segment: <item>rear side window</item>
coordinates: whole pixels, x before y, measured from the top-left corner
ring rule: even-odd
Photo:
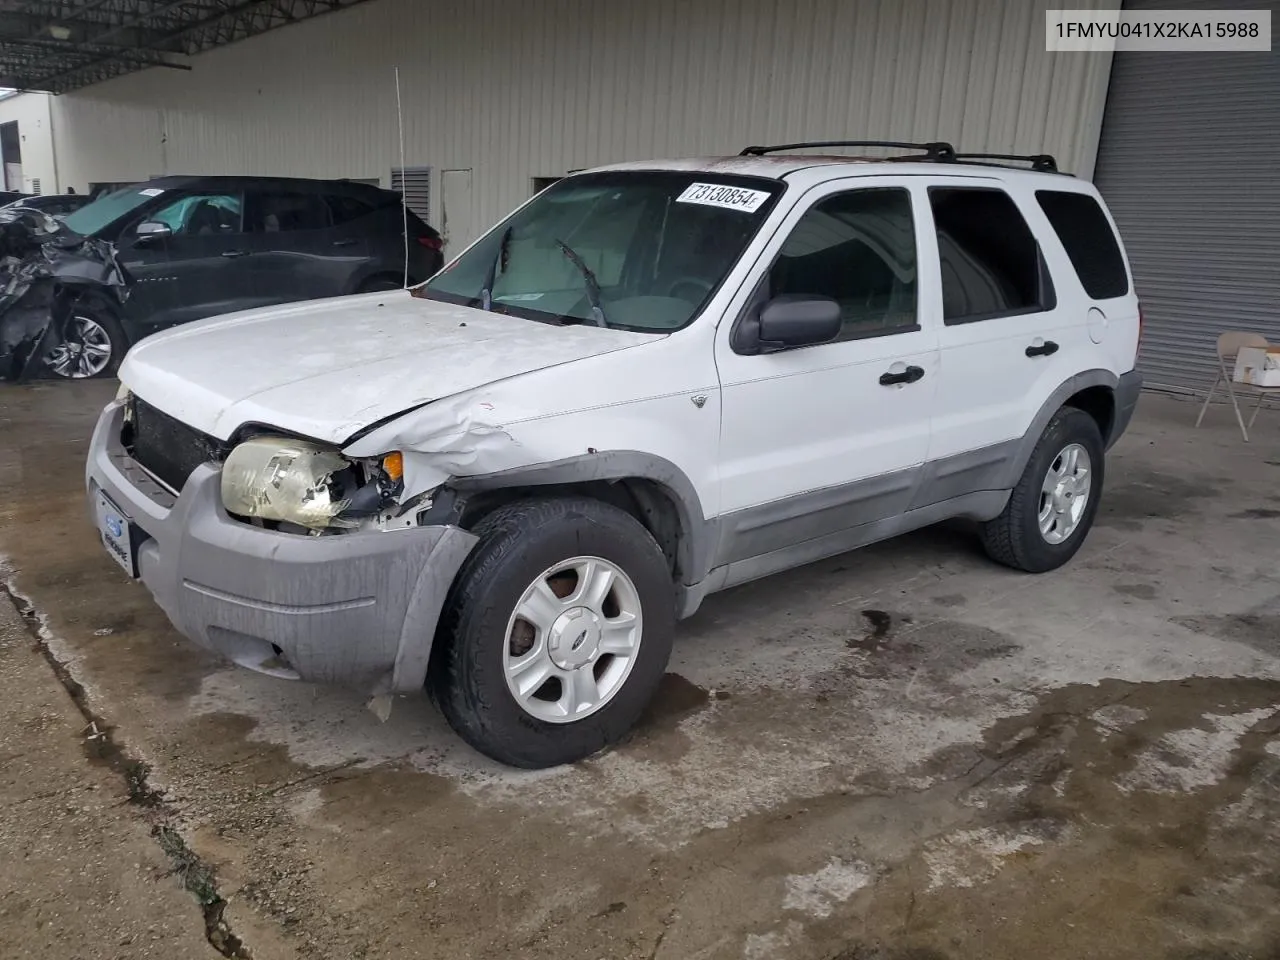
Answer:
[[[948,325],[1052,309],[1057,301],[1037,241],[1011,196],[999,189],[934,187],[928,191],[935,223],[941,263],[944,320]]]
[[[248,230],[254,233],[274,233],[324,229],[330,226],[331,218],[330,211],[318,194],[269,190],[256,193],[252,196],[253,203],[250,212]]]
[[[349,196],[329,195],[325,199],[332,213],[334,225],[341,225],[365,216],[373,212],[374,207],[366,202]]]
[[[1129,283],[1123,257],[1114,233],[1101,207],[1093,197],[1080,193],[1053,191],[1036,191],[1038,202],[1061,242],[1085,290],[1091,298],[1099,300],[1125,296],[1129,291]]]

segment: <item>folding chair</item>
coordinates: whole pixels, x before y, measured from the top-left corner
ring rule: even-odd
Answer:
[[[1220,383],[1225,383],[1244,441],[1249,443],[1248,428],[1252,428],[1264,399],[1269,395],[1280,395],[1280,387],[1267,387],[1237,383],[1233,379],[1235,362],[1239,349],[1247,347],[1258,347],[1265,350],[1268,346],[1267,340],[1259,334],[1235,331],[1221,333],[1217,340],[1218,373],[1200,409],[1195,425],[1199,428],[1216,389]],[[1258,398],[1246,428],[1238,403],[1236,393],[1237,389],[1247,393],[1256,393]]]

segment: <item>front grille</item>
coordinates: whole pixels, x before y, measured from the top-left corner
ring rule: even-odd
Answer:
[[[186,425],[134,396],[128,399],[128,414],[122,434],[122,443],[133,459],[173,491],[180,492],[187,479],[197,466],[210,461],[221,461],[226,455],[225,445],[216,439]]]

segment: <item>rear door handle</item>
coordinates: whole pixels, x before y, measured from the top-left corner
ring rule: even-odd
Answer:
[[[914,383],[918,381],[924,376],[925,372],[923,368],[912,365],[899,372],[886,372],[879,377],[879,384],[887,386]]]
[[[354,246],[358,243],[358,239],[347,239],[337,240],[332,243],[332,246],[337,247],[347,247]]]
[[[1044,341],[1043,343],[1030,345],[1026,348],[1025,353],[1027,357],[1048,356],[1058,351],[1059,346],[1056,342],[1050,341]]]
[[[247,251],[243,250],[228,250],[230,251],[225,251],[220,255],[226,258],[233,258],[243,256],[247,254]]]

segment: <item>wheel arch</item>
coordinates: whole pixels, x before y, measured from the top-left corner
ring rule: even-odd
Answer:
[[[1016,485],[1032,455],[1036,445],[1054,414],[1066,405],[1084,410],[1098,422],[1105,449],[1110,445],[1116,425],[1116,391],[1121,379],[1113,372],[1105,369],[1093,369],[1076,374],[1058,386],[1042,404],[1022,438],[1016,442],[1016,447],[1003,480],[1003,487],[1011,488]]]
[[[584,495],[607,502],[635,516],[654,537],[670,562],[674,584],[679,588],[696,584],[706,576],[715,544],[715,525],[706,519],[696,489],[681,468],[658,456],[636,451],[608,451],[476,477],[456,477],[447,484],[457,501],[452,507],[458,524],[467,529],[490,511],[517,498],[563,495]]]

